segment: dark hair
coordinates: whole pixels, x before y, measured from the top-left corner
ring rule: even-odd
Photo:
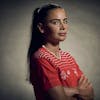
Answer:
[[[45,44],[45,39],[43,35],[43,33],[42,35],[37,26],[39,22],[44,23],[49,11],[54,9],[61,8],[62,8],[62,7],[56,4],[48,4],[43,6],[39,8],[37,8],[35,9],[33,15],[32,25],[31,29],[32,27],[31,31],[32,35],[31,33],[31,39],[29,48],[28,53],[28,57],[30,58],[33,53],[44,44]]]
[[[42,35],[37,26],[39,22],[42,23],[44,23],[46,19],[46,18],[48,15],[49,11],[54,9],[61,8],[62,8],[62,7],[56,4],[47,4],[39,8],[37,8],[34,10],[32,22],[31,33],[31,39],[28,52],[28,58],[29,66],[30,66],[29,70],[31,73],[31,65],[30,64],[31,58],[35,51],[37,51],[44,43],[45,45],[45,39],[43,35],[43,33]]]

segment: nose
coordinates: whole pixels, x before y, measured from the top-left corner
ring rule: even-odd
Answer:
[[[60,30],[65,30],[66,28],[66,23],[65,25],[62,21],[60,24]]]

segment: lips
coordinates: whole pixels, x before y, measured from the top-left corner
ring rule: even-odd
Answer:
[[[65,36],[67,34],[65,33],[59,33],[60,36]]]

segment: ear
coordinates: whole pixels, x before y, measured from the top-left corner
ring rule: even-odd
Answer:
[[[39,23],[37,26],[40,32],[43,33],[44,33],[44,28],[42,23]]]

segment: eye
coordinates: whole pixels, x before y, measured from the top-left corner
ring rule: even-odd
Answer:
[[[65,24],[69,23],[68,22],[68,20],[66,19],[62,22]]]
[[[59,25],[60,23],[60,21],[58,20],[54,20],[50,22],[55,25]]]

